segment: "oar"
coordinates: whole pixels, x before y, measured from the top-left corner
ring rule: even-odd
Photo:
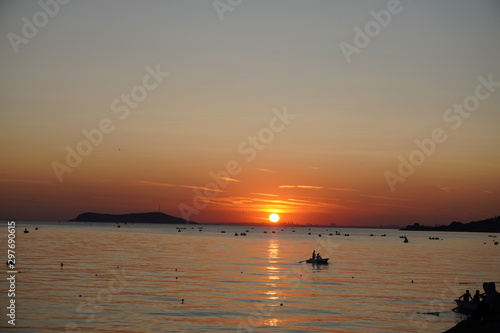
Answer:
[[[303,260],[301,261],[297,262],[300,263],[307,261],[308,260]]]
[[[432,315],[439,316],[440,314],[440,312],[417,312],[417,314],[421,314]]]

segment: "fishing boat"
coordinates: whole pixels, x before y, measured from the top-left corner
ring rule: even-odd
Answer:
[[[318,264],[328,264],[328,262],[329,258],[314,259],[311,258],[304,261],[307,263]]]
[[[459,299],[455,300],[457,306],[454,310],[458,312],[469,312],[469,313],[474,311],[477,309],[478,303],[474,302],[467,302],[463,300],[457,300]]]

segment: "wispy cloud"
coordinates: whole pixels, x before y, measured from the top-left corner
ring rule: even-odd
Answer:
[[[241,197],[224,197],[222,198],[207,198],[210,202],[212,204],[230,206],[241,206],[247,204],[251,204],[252,202],[251,198]]]
[[[227,177],[218,177],[222,180],[233,182],[240,182],[240,180],[234,179]]]
[[[276,197],[279,195],[274,194],[262,193],[251,193],[251,194],[256,195],[267,196],[272,197]]]
[[[296,188],[307,189],[324,189],[324,187],[315,186],[305,185],[280,185],[279,188],[288,188],[292,189]]]
[[[300,206],[305,208],[309,207],[310,208],[316,207],[314,208],[322,207],[337,208],[342,206],[339,205],[325,202],[317,201],[312,201],[297,199],[277,200],[271,199],[257,198],[252,199],[256,202],[263,203],[270,205],[281,205],[293,207],[297,207]]]
[[[243,206],[251,210],[262,210],[266,206],[279,206],[283,208],[294,209],[299,207],[307,209],[328,208],[339,208],[344,207],[339,205],[327,202],[317,200],[287,199],[284,200],[271,198],[249,197],[219,197],[217,198],[207,198],[211,204],[226,206]]]
[[[445,186],[437,185],[438,189],[447,193],[449,193],[455,190],[457,190],[457,188],[456,188]]]
[[[214,192],[223,192],[222,190],[210,188],[196,186],[188,185],[178,185],[174,184],[162,183],[147,181],[138,181],[136,182],[140,183],[153,186],[175,187],[179,188],[183,188],[196,189]]]
[[[328,188],[328,190],[339,191],[351,191],[356,192],[359,190],[347,188]]]
[[[417,200],[411,199],[399,198],[382,196],[370,195],[360,195],[360,197],[364,197],[369,198],[379,199],[393,201],[401,201],[418,202],[429,202],[427,201]]]
[[[496,194],[494,192],[487,190],[483,190],[482,192],[484,193],[491,194]]]
[[[263,172],[271,173],[275,173],[276,172],[268,169],[262,168],[255,168],[255,170]]]
[[[375,206],[384,207],[397,208],[401,208],[407,210],[413,210],[413,211],[417,210],[421,210],[425,209],[427,211],[442,211],[443,209],[444,208],[436,207],[432,207],[426,206],[425,208],[422,206],[416,206],[400,204],[382,203],[370,203],[370,205]]]

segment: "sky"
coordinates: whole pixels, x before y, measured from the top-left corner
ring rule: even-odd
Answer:
[[[492,0],[310,1],[289,0],[141,1],[122,0],[96,1],[43,0],[39,1],[0,1],[0,219],[64,221],[86,211],[117,214],[157,211],[198,222],[266,222],[270,213],[278,213],[284,222],[367,226],[421,224],[430,225],[483,219],[500,215],[500,2]]]

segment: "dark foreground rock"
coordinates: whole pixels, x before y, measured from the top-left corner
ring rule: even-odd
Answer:
[[[485,324],[478,326],[472,325],[468,320],[464,320],[452,328],[442,333],[500,333],[500,322],[493,322]]]

